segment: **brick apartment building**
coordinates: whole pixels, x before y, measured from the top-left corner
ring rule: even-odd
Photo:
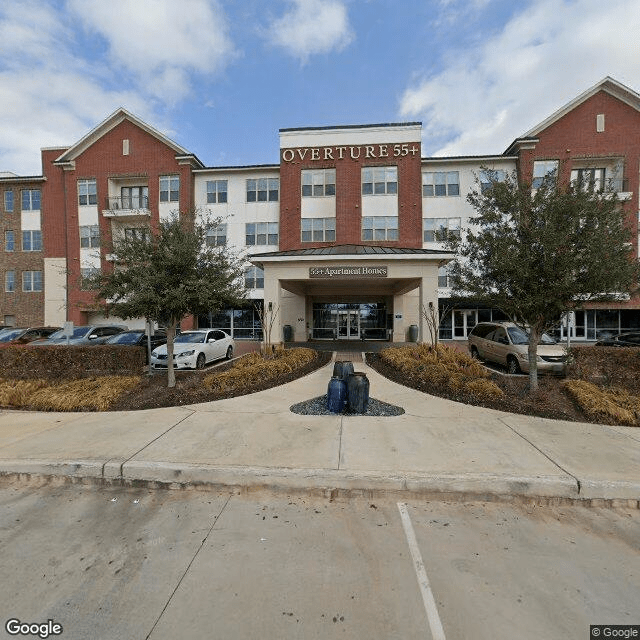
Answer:
[[[465,198],[485,168],[506,173],[516,170],[521,179],[534,182],[556,169],[562,182],[586,177],[599,187],[616,191],[628,216],[637,257],[640,166],[640,95],[607,77],[515,141],[500,155],[457,157],[421,157],[422,123],[409,123],[280,129],[280,156],[278,164],[207,168],[198,158],[125,110],[118,110],[71,147],[42,150],[43,176],[19,177],[9,173],[0,174],[1,215],[4,244],[0,268],[4,282],[0,296],[0,321],[14,326],[97,322],[104,318],[92,308],[91,293],[82,289],[82,276],[96,269],[110,269],[109,240],[119,234],[134,234],[177,211],[202,210],[223,221],[207,238],[212,245],[226,243],[247,255],[245,278],[251,303],[241,309],[229,309],[192,319],[183,324],[224,328],[238,339],[256,339],[261,334],[255,306],[263,304],[278,311],[273,335],[281,336],[284,327],[295,340],[368,338],[404,341],[416,325],[420,337],[427,337],[419,309],[431,303],[443,305],[449,298],[446,264],[451,257],[438,240],[443,232],[461,234],[473,213]],[[575,339],[594,340],[604,333],[640,328],[640,299],[608,305],[591,305],[578,313],[567,329]],[[500,317],[500,312],[469,303],[448,313],[441,322],[441,338],[464,339],[476,322]]]

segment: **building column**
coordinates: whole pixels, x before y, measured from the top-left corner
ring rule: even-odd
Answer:
[[[271,327],[270,339],[272,344],[277,344],[283,342],[282,324],[282,303],[281,288],[279,279],[273,276],[268,264],[264,264],[264,316],[265,324],[269,323]],[[265,331],[265,326],[262,330]]]

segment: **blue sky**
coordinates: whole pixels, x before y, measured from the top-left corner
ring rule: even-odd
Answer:
[[[278,129],[289,127],[412,121],[424,122],[423,155],[500,154],[510,142],[608,74],[640,92],[639,44],[640,2],[632,0],[484,0],[162,0],[4,0],[0,5],[0,170],[25,175],[41,173],[39,148],[72,144],[122,105],[197,155],[207,166],[278,163]]]

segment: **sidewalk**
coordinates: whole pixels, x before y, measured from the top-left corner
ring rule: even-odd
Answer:
[[[333,364],[284,386],[242,397],[194,405],[134,412],[70,413],[0,412],[0,474],[29,474],[115,481],[240,487],[332,492],[405,492],[427,498],[557,498],[622,501],[627,506],[640,506],[640,429],[567,422],[509,414],[432,397],[391,382],[361,362],[355,362],[355,369],[368,373],[371,397],[403,407],[406,414],[395,417],[333,416],[303,416],[289,412],[290,405],[325,394]]]

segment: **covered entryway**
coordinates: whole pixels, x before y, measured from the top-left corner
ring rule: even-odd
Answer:
[[[264,270],[264,305],[274,311],[272,336],[274,342],[282,341],[282,327],[288,324],[292,329],[293,341],[326,340],[334,341],[377,340],[405,342],[412,326],[418,327],[418,340],[428,340],[429,333],[425,326],[425,314],[420,312],[430,304],[438,305],[438,269],[453,259],[453,253],[444,251],[355,245],[338,245],[330,247],[258,254],[252,255],[252,263]]]

